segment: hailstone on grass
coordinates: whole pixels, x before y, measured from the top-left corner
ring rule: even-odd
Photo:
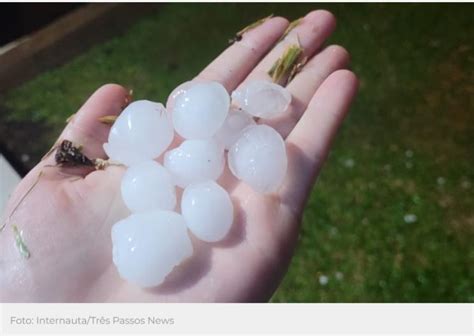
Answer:
[[[139,100],[127,106],[114,123],[109,133],[108,142],[103,145],[105,151],[111,159],[129,166],[144,161],[151,160],[156,158],[165,151],[172,141],[174,134],[173,127],[168,114],[162,104],[144,100]]]
[[[254,119],[248,114],[238,108],[232,107],[227,117],[222,126],[213,138],[220,144],[222,144],[225,148],[227,150],[233,145],[238,138],[242,130],[246,127],[250,125],[255,125]]]
[[[225,88],[219,82],[196,82],[177,96],[172,109],[172,118],[175,130],[181,136],[186,139],[207,139],[212,137],[222,125],[228,113],[230,105],[230,98]]]
[[[266,125],[257,125],[255,126],[250,126],[243,130],[239,138],[230,149],[228,153],[229,168],[235,176],[251,186],[255,191],[265,193],[276,191],[282,183],[287,170],[287,157],[285,144],[279,133],[272,128]]]
[[[122,197],[127,207],[133,212],[138,212],[149,211],[158,209],[167,210],[173,210],[176,205],[176,194],[174,185],[170,173],[161,165],[154,161],[148,160],[129,167],[122,178],[121,189]]]
[[[288,90],[277,84],[262,80],[255,80],[247,83],[242,87],[232,93],[232,102],[244,110],[251,115],[265,119],[274,118],[280,116],[287,111],[291,101],[291,95]]]
[[[201,240],[209,242],[215,242],[224,238],[228,233],[233,222],[233,206],[230,198],[226,190],[213,181],[207,181],[202,183],[190,184],[184,191],[181,203],[181,211],[187,226],[194,235]]]
[[[222,146],[217,144],[212,138],[208,140],[185,140],[180,146],[165,153],[164,161],[164,165],[174,177],[174,182],[179,186],[183,188],[191,183],[200,182],[208,180],[218,180],[223,171],[225,161],[224,154],[224,150]]]
[[[122,278],[141,287],[151,287],[158,286],[173,269],[177,265],[192,255],[193,249],[183,217],[175,212],[158,210],[154,211],[133,214],[127,218],[116,223],[112,228],[113,260]]]

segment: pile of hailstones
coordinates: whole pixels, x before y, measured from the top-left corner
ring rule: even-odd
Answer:
[[[270,127],[262,124],[257,125],[254,118],[269,119],[281,116],[290,107],[291,94],[279,85],[264,81],[253,81],[232,93],[232,101],[224,87],[216,82],[186,82],[175,89],[169,97],[166,110],[162,104],[144,100],[132,102],[122,113],[113,125],[104,148],[111,160],[119,162],[128,167],[121,181],[121,192],[124,202],[132,214],[112,227],[113,260],[122,278],[141,287],[153,287],[161,284],[173,268],[192,255],[193,249],[188,230],[197,238],[206,242],[216,242],[225,238],[231,227],[234,217],[232,202],[226,190],[216,183],[224,169],[226,151],[229,168],[233,175],[259,193],[270,193],[279,188],[287,171],[287,157],[284,141],[277,131]],[[180,141],[179,136],[174,140],[174,130],[184,141],[178,146],[168,150],[170,145]],[[184,189],[178,208],[176,187]],[[177,207],[182,214],[176,212]]]

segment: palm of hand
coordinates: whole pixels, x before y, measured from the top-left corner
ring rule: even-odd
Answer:
[[[5,230],[0,235],[0,271],[1,301],[91,301],[95,302],[110,301],[195,301],[202,302],[225,301],[266,301],[276,288],[289,263],[298,234],[301,214],[308,194],[329,148],[331,140],[343,118],[356,91],[357,81],[351,72],[341,69],[348,63],[348,55],[342,47],[330,46],[316,54],[317,49],[330,34],[335,24],[332,15],[324,11],[316,11],[308,14],[300,25],[291,32],[288,38],[271,49],[287,27],[288,22],[281,18],[274,18],[244,35],[243,39],[230,47],[203,71],[197,78],[220,81],[230,92],[245,79],[269,79],[265,72],[281,54],[292,35],[297,34],[310,61],[288,87],[294,98],[288,116],[271,123],[286,139],[289,162],[287,177],[279,192],[271,195],[260,195],[238,181],[227,170],[219,181],[230,193],[235,209],[235,218],[231,231],[224,241],[209,245],[193,238],[194,255],[174,270],[162,285],[156,288],[144,290],[121,280],[112,262],[110,229],[113,224],[128,214],[120,196],[119,186],[123,168],[111,166],[104,171],[87,172],[81,171],[72,172],[45,167],[55,162],[49,156],[30,172],[13,194],[6,212],[8,214],[37,179],[39,172],[43,172],[41,178],[8,221]],[[127,95],[124,89],[117,85],[106,85],[96,91],[80,110],[66,128],[60,138],[83,144],[85,154],[91,157],[105,157],[101,145],[107,139],[108,127],[97,122],[99,116],[119,113]],[[20,257],[9,226],[17,224],[32,254],[30,259]],[[82,173],[85,178],[72,178],[63,173]]]

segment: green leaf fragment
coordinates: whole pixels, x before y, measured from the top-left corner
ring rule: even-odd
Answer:
[[[298,65],[301,64],[300,58],[303,53],[303,48],[298,44],[293,44],[288,47],[280,58],[276,61],[268,72],[274,82],[278,84],[286,86],[291,74],[295,75]]]
[[[15,242],[18,249],[20,253],[24,258],[28,259],[30,256],[31,255],[24,241],[22,236],[22,232],[17,229],[19,228],[15,225],[12,225],[12,229],[15,237]]]

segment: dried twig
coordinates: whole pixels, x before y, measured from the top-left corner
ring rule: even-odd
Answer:
[[[279,42],[285,39],[288,34],[296,27],[300,24],[303,19],[303,17],[301,17],[291,22],[281,37],[278,42]]]
[[[273,14],[270,15],[264,18],[260,19],[253,23],[243,28],[243,29],[236,33],[234,37],[230,39],[229,40],[229,44],[232,44],[241,40],[243,36],[243,34],[259,26],[269,19],[273,17]]]
[[[117,115],[107,115],[105,116],[99,117],[98,120],[100,122],[107,125],[111,125],[115,122],[118,117]]]

